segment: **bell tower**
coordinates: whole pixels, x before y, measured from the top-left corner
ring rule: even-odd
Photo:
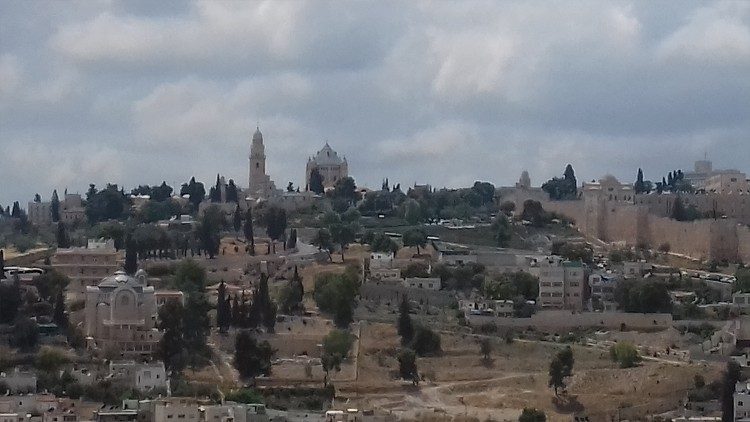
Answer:
[[[266,179],[265,165],[266,159],[264,148],[262,135],[258,126],[252,138],[249,159],[249,180],[248,185],[251,192],[256,193],[262,190],[264,182]]]

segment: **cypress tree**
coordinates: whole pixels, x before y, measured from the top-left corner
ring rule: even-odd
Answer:
[[[242,226],[242,216],[240,208],[238,203],[233,216],[233,227],[235,231],[235,232],[239,232]]]
[[[53,222],[58,222],[60,217],[59,213],[59,209],[60,203],[58,195],[56,189],[53,192],[51,202],[51,217]]]
[[[634,190],[636,194],[639,194],[644,192],[644,186],[643,173],[641,168],[639,168],[637,174],[637,179],[634,185]]]
[[[397,329],[398,333],[401,337],[401,341],[403,345],[410,344],[414,336],[414,327],[409,313],[410,307],[407,295],[403,295],[402,300],[399,306],[399,316],[397,324]]]
[[[255,256],[255,252],[254,233],[253,226],[252,211],[251,207],[248,207],[245,218],[244,229],[244,234],[248,243],[250,244],[250,254]]]
[[[58,221],[57,228],[56,239],[58,248],[70,248],[70,242],[66,227],[64,223]]]
[[[126,242],[125,262],[124,266],[124,270],[127,274],[132,275],[137,271],[138,267],[136,244],[131,235],[128,235]]]
[[[231,322],[233,326],[238,327],[242,326],[242,311],[237,295],[234,295],[232,300],[231,313]]]
[[[567,194],[573,198],[577,196],[577,182],[573,168],[571,164],[567,164],[564,173],[564,179],[567,183]]]
[[[21,213],[20,206],[18,201],[14,201],[12,210],[10,214],[12,218],[19,218],[21,217]]]
[[[58,291],[55,303],[54,308],[53,320],[58,327],[63,330],[67,330],[68,320],[65,311],[64,295],[62,289]]]
[[[672,213],[670,217],[678,221],[686,221],[686,214],[684,205],[680,196],[678,195],[675,200],[673,204]]]
[[[231,310],[227,309],[226,291],[226,287],[224,281],[222,280],[218,288],[218,294],[216,311],[216,315],[217,325],[221,333],[226,332],[230,324],[231,314]]]

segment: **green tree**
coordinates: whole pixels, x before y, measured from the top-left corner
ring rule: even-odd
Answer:
[[[64,298],[64,293],[61,289],[57,293],[54,306],[53,317],[53,322],[62,330],[68,330],[68,318],[67,316]]]
[[[61,367],[70,361],[65,354],[56,349],[48,347],[42,347],[35,359],[35,366],[36,368],[49,373],[56,372]]]
[[[323,183],[323,178],[318,169],[314,167],[311,171],[308,189],[313,192],[317,194],[322,195],[325,191]]]
[[[565,380],[563,364],[556,355],[552,360],[549,367],[549,379],[548,386],[554,389],[555,395],[558,396],[558,390],[565,387]]]
[[[185,366],[187,358],[187,353],[185,342],[183,337],[185,329],[184,322],[184,308],[181,302],[173,298],[162,305],[158,312],[159,321],[158,328],[162,330],[163,334],[158,346],[159,357],[164,363],[166,369],[173,374],[180,373]]]
[[[643,172],[641,168],[639,168],[637,174],[637,178],[635,183],[634,184],[634,192],[637,194],[644,193],[645,191],[645,185],[643,177]]]
[[[341,356],[342,360],[346,359],[350,351],[354,341],[354,337],[352,334],[345,330],[334,329],[325,336],[323,340],[323,353],[332,355],[335,354]]]
[[[424,230],[418,228],[416,229],[411,229],[403,234],[403,240],[404,246],[415,247],[417,248],[417,254],[420,255],[420,247],[425,247],[427,242],[427,236]]]
[[[220,248],[220,232],[224,224],[224,217],[222,211],[216,206],[212,206],[207,207],[199,219],[196,229],[196,232],[201,243],[202,248],[211,259],[218,255]]]
[[[357,199],[356,185],[354,179],[351,177],[346,177],[338,180],[335,184],[333,192],[333,197],[339,199],[345,200],[351,206]]]
[[[317,276],[315,282],[314,298],[318,307],[321,311],[333,316],[334,321],[338,327],[346,328],[353,319],[353,309],[359,289],[359,283],[358,272],[356,268],[350,268],[342,274],[322,274]]]
[[[401,338],[402,345],[406,345],[411,343],[414,337],[414,327],[410,315],[410,307],[408,297],[407,295],[403,295],[399,308],[399,317],[397,323],[397,331]]]
[[[39,339],[39,335],[37,323],[29,318],[25,317],[21,317],[16,319],[14,324],[12,337],[13,339],[13,345],[18,348],[23,352],[28,352],[32,350],[37,346]]]
[[[492,224],[492,230],[494,234],[494,237],[499,247],[506,247],[511,239],[512,237],[512,229],[509,221],[507,217],[503,214],[499,214],[494,220]]]
[[[334,370],[336,371],[340,371],[340,366],[342,362],[342,356],[335,354],[329,354],[323,353],[321,357],[321,365],[323,370],[325,374],[324,379],[324,385],[327,386],[328,384],[330,371]]]
[[[130,275],[134,275],[138,268],[138,260],[137,253],[136,244],[132,237],[133,236],[128,235],[126,242],[125,260],[124,267],[125,272]]]
[[[637,350],[631,343],[625,342],[619,342],[610,348],[610,355],[613,361],[618,362],[621,368],[628,368],[636,366],[642,359]]]
[[[5,324],[12,324],[16,319],[19,313],[19,308],[22,302],[21,295],[21,283],[17,276],[15,276],[13,282],[9,284],[5,283],[0,284],[0,323]]]
[[[332,241],[339,244],[342,262],[343,262],[345,257],[344,255],[346,247],[355,240],[356,234],[356,223],[341,222],[330,226],[330,232],[332,236]]]
[[[745,293],[750,291],[750,268],[738,268],[735,273],[736,280],[733,284],[733,290]]]
[[[373,235],[370,245],[372,251],[381,252],[387,252],[395,254],[399,248],[398,244],[390,237],[381,232]]]
[[[255,378],[261,375],[268,376],[271,372],[271,360],[275,353],[275,351],[266,340],[258,343],[248,330],[241,330],[237,335],[235,342],[234,366],[238,371],[241,379],[245,382],[254,382]]]
[[[188,259],[181,262],[175,266],[174,276],[172,278],[172,283],[174,287],[188,295],[197,292],[204,292],[207,278],[205,268],[195,261],[191,259]]]
[[[549,221],[549,217],[542,207],[541,202],[529,199],[525,201],[523,205],[524,207],[521,215],[521,219],[527,221],[531,222],[532,225],[538,227],[543,227]]]
[[[238,190],[233,179],[229,179],[228,183],[226,187],[226,202],[232,202],[239,203],[239,199]],[[240,231],[237,228],[236,231]]]
[[[233,216],[233,227],[235,232],[239,232],[242,227],[242,214],[240,209],[239,204],[238,204],[235,209]]]
[[[405,201],[403,205],[404,213],[404,218],[408,224],[412,225],[416,225],[423,219],[421,206],[418,201],[410,198]]]
[[[200,182],[196,182],[195,177],[191,177],[190,181],[182,185],[180,193],[181,196],[189,195],[189,200],[194,210],[197,211],[201,202],[202,202],[205,197],[205,189],[204,184]]]
[[[56,189],[53,192],[51,202],[51,217],[53,222],[58,222],[60,219],[60,212],[59,214],[60,207],[60,203],[58,195]]]
[[[575,198],[577,195],[577,182],[573,168],[571,164],[567,164],[564,173],[564,179],[567,184],[568,188],[567,192],[569,197]]]
[[[420,378],[417,367],[416,360],[416,353],[412,350],[407,348],[400,351],[397,358],[399,363],[399,374],[402,379],[412,381],[413,385],[418,385]]]
[[[289,249],[293,249],[296,247],[297,239],[297,229],[293,227],[290,231],[290,233],[289,237],[287,241],[287,246],[285,246]]]
[[[488,361],[490,360],[490,356],[493,350],[493,346],[492,341],[488,338],[483,338],[480,342],[480,352],[483,356],[483,360]]]
[[[438,354],[441,350],[441,338],[439,334],[427,327],[417,325],[414,331],[414,336],[410,346],[419,356],[425,356]]]
[[[574,359],[572,349],[569,345],[562,350],[557,353],[558,358],[562,364],[563,370],[563,374],[566,378],[572,376],[572,371],[574,363]]]
[[[221,333],[226,333],[231,323],[231,310],[226,295],[226,286],[223,280],[222,280],[218,288],[217,293],[216,315],[217,325]]]
[[[524,408],[519,418],[519,422],[546,422],[546,417],[545,413],[541,410],[534,408]]]
[[[332,236],[330,230],[326,228],[322,228],[317,231],[315,236],[312,241],[312,244],[318,247],[319,250],[327,250],[330,259],[330,255],[333,251],[334,245]]]
[[[68,277],[55,270],[51,270],[47,272],[36,276],[32,279],[32,283],[37,290],[40,299],[51,303],[59,294],[64,292],[70,281]]]
[[[70,240],[64,223],[58,221],[57,225],[56,240],[58,248],[70,248]]]
[[[253,301],[253,305],[259,314],[261,321],[269,333],[274,332],[275,322],[276,324],[277,307],[270,297],[268,285],[268,276],[262,272],[260,279],[259,287],[255,292]]]
[[[119,189],[117,184],[107,184],[105,188],[100,191],[96,189],[95,185],[91,184],[87,193],[85,211],[88,218],[91,223],[113,219],[119,219],[125,216],[126,212],[129,208],[129,201],[123,190]]]
[[[674,201],[672,207],[671,218],[678,221],[687,221],[686,211],[681,197],[678,195]]]
[[[274,206],[270,206],[266,211],[264,215],[264,222],[269,236],[273,241],[273,253],[275,253],[275,241],[278,241],[285,233],[287,226],[287,218],[286,211],[282,208]]]
[[[476,181],[475,182],[471,189],[473,191],[481,198],[481,205],[491,204],[494,202],[495,194],[495,187],[492,183]]]
[[[253,222],[252,211],[251,207],[248,207],[245,217],[244,226],[244,234],[246,239],[250,246],[250,251],[251,255],[255,255],[255,248],[254,237]]]
[[[279,296],[279,301],[282,313],[287,314],[295,314],[302,313],[304,310],[303,300],[304,294],[304,289],[301,278],[298,273],[297,267],[295,266],[294,274],[288,285],[284,286],[281,290]]]

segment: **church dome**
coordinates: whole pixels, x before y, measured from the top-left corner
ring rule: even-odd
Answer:
[[[111,276],[105,277],[98,285],[98,287],[102,288],[106,287],[115,288],[122,286],[143,286],[142,282],[145,281],[145,271],[142,273],[136,275],[141,276],[141,280],[131,276],[127,275],[124,271],[118,270]]]

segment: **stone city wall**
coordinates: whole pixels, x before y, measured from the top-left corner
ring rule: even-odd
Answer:
[[[750,258],[750,229],[730,219],[706,219],[689,222],[680,222],[672,219],[651,214],[646,206],[610,202],[602,203],[592,201],[588,203],[582,199],[571,201],[546,201],[542,204],[545,210],[552,211],[576,220],[576,227],[587,237],[600,239],[609,242],[624,242],[630,245],[644,243],[655,249],[666,242],[673,252],[704,260],[710,259],[748,262]]]

